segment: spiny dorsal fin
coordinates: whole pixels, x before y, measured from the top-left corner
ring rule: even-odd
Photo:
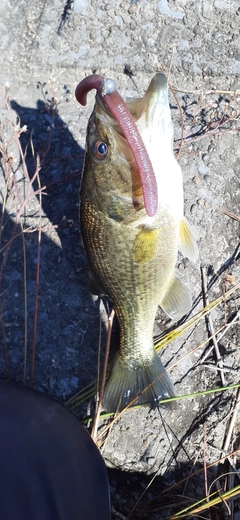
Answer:
[[[167,291],[164,296],[161,302],[160,301],[160,306],[167,315],[174,320],[180,319],[183,315],[187,314],[190,310],[192,305],[192,301],[191,296],[188,289],[174,273],[168,287]]]
[[[182,254],[183,256],[188,258],[192,261],[195,262],[198,256],[198,249],[196,241],[194,235],[188,222],[185,217],[182,217],[182,219],[180,223],[179,238],[179,250]]]

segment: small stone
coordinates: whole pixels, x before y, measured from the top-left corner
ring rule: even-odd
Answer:
[[[130,14],[134,14],[136,11],[136,7],[138,7],[134,4],[130,5],[130,6],[128,10],[129,15]]]
[[[199,199],[198,198],[197,203],[199,206],[203,206],[204,204],[204,200],[203,199]]]
[[[182,264],[184,268],[184,269],[188,267],[189,263],[189,259],[187,258],[183,258],[182,260]]]
[[[201,29],[199,25],[196,25],[193,29],[193,33],[196,35],[200,34]]]
[[[202,175],[206,174],[208,173],[208,169],[206,165],[203,161],[200,161],[199,165],[198,166],[198,172]]]
[[[153,457],[147,457],[147,459],[146,459],[148,464],[152,466],[155,462],[155,458]]]
[[[190,211],[192,215],[196,214],[197,209],[197,205],[195,204],[193,204],[190,209]]]
[[[196,185],[200,184],[201,180],[199,176],[194,176],[196,177],[193,177],[192,181],[193,179],[193,181]]]
[[[209,154],[207,153],[205,153],[202,155],[202,159],[204,163],[207,163],[209,160]]]

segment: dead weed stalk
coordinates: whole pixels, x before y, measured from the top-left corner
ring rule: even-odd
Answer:
[[[26,384],[27,363],[28,351],[28,325],[27,316],[28,312],[27,301],[27,268],[25,238],[26,233],[38,233],[36,277],[35,288],[35,303],[32,346],[32,351],[30,385],[33,386],[36,349],[36,341],[38,314],[38,300],[40,273],[40,253],[41,235],[43,228],[41,220],[41,209],[38,218],[38,224],[33,226],[26,225],[28,216],[28,208],[30,199],[34,197],[38,196],[41,208],[41,201],[46,186],[41,187],[40,174],[41,167],[39,156],[35,154],[32,143],[31,146],[33,156],[35,163],[35,171],[30,179],[26,158],[27,154],[27,149],[22,149],[21,139],[21,135],[27,131],[26,125],[22,126],[19,117],[16,121],[10,106],[9,95],[9,90],[7,87],[4,91],[1,87],[0,92],[4,100],[7,114],[6,120],[0,122],[0,159],[2,172],[4,181],[4,185],[1,191],[1,200],[2,208],[0,220],[0,251],[1,255],[0,266],[0,288],[2,288],[3,278],[4,272],[7,266],[11,248],[15,240],[22,235],[23,266],[24,322],[23,384]],[[1,313],[1,322],[2,328],[4,353],[7,377],[10,379],[10,370],[3,313],[4,309],[4,294],[2,294]],[[10,238],[5,230],[10,222],[11,228]],[[35,190],[33,186],[36,179],[39,187]]]

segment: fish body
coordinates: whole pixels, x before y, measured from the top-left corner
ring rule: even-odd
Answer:
[[[182,174],[173,152],[173,127],[168,99],[167,81],[163,74],[157,73],[143,98],[129,101],[127,105],[137,126],[154,170],[157,186],[157,210],[154,216],[149,216],[146,211],[139,171],[131,149],[118,123],[110,114],[98,96],[88,125],[85,162],[81,188],[80,217],[82,237],[89,260],[93,292],[107,294],[113,301],[120,327],[120,348],[112,367],[105,391],[103,406],[108,411],[120,410],[138,396],[135,403],[157,403],[159,399],[175,396],[174,387],[155,350],[153,342],[153,329],[158,305],[172,318],[176,319],[187,313],[191,307],[191,296],[174,271],[179,249],[187,256],[194,260],[197,254],[197,246],[188,224],[183,215],[183,199]]]

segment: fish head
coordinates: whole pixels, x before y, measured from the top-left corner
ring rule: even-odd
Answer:
[[[159,211],[152,217],[147,215],[145,210],[142,184],[138,167],[132,149],[119,124],[102,101],[101,97],[97,94],[94,108],[88,126],[85,165],[86,179],[96,208],[115,220],[140,222],[153,227],[159,219]],[[158,211],[162,205],[176,207],[175,197],[172,197],[173,182],[177,184],[179,198],[179,213],[182,212],[181,189],[181,171],[174,157],[173,148],[173,126],[168,98],[168,88],[166,76],[161,73],[157,73],[152,80],[146,92],[142,98],[130,99],[126,103],[139,132],[146,149],[153,168],[158,194]]]
[[[129,213],[135,211],[134,204],[134,192],[141,188],[140,180],[132,153],[126,140],[123,135],[119,126],[115,119],[108,113],[98,97],[96,97],[95,106],[88,123],[85,160],[82,188],[94,205],[96,210],[100,211],[110,218],[120,221],[124,219]],[[144,208],[143,198],[140,205]]]

